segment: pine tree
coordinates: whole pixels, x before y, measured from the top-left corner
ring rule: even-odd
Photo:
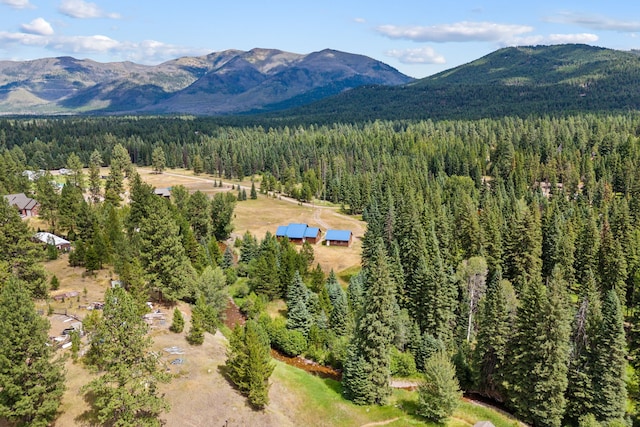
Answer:
[[[456,370],[446,352],[442,351],[438,351],[427,360],[425,365],[424,380],[418,390],[418,394],[417,413],[431,421],[441,424],[445,423],[459,405],[462,395],[456,375]]]
[[[513,294],[513,290],[509,282],[502,279],[500,268],[488,286],[486,297],[482,302],[479,312],[477,342],[474,350],[473,361],[474,369],[477,376],[476,382],[481,393],[500,400],[504,400],[504,392],[502,383],[506,377],[505,372],[507,364],[507,346],[512,329],[514,317],[508,306],[508,293]]]
[[[28,223],[23,221],[15,208],[9,204],[5,197],[0,197],[0,265],[4,264],[8,273],[12,274],[24,282],[32,297],[41,298],[46,297],[48,288],[45,271],[39,262],[42,255],[41,247],[32,240],[33,232],[28,228]]]
[[[99,202],[101,199],[101,181],[100,168],[102,164],[102,159],[98,150],[94,150],[90,156],[89,167],[89,192],[91,199],[94,204]]]
[[[345,374],[343,378],[343,385],[345,396],[356,403],[361,404],[384,404],[391,393],[389,384],[390,376],[390,348],[393,338],[393,308],[395,304],[394,284],[391,278],[383,245],[382,239],[378,238],[375,248],[371,251],[368,260],[363,260],[364,268],[365,300],[364,304],[365,308],[357,322],[353,348],[351,352],[355,364],[345,364]],[[365,372],[365,379],[358,374],[359,370]],[[364,387],[358,383],[364,380]]]
[[[195,191],[189,198],[186,205],[186,217],[193,230],[196,240],[199,242],[209,238],[211,227],[211,218],[209,214],[210,203],[206,195],[200,191]]]
[[[609,290],[605,295],[602,305],[602,321],[600,335],[596,345],[597,353],[594,376],[594,413],[597,420],[605,424],[618,420],[622,420],[625,414],[627,394],[626,383],[626,370],[627,366],[626,355],[626,341],[623,323],[623,315],[621,305],[615,290]]]
[[[255,407],[262,409],[269,403],[268,391],[269,387],[269,379],[275,366],[271,361],[269,342],[266,332],[262,330],[259,324],[253,320],[248,320],[244,327],[238,325],[231,336],[225,365],[230,378],[242,393],[247,395],[250,403]]]
[[[65,387],[62,360],[54,359],[53,350],[48,344],[49,325],[47,320],[38,315],[26,287],[14,276],[0,286],[0,327],[3,332],[0,336],[0,419],[4,418],[13,424],[19,426],[48,426],[55,419]]]
[[[567,422],[573,425],[577,425],[581,417],[587,414],[593,414],[595,393],[594,380],[597,374],[595,369],[597,354],[597,344],[599,340],[599,334],[602,322],[601,303],[593,275],[588,272],[586,276],[587,278],[582,288],[582,299],[574,320],[572,335],[572,343],[568,373],[568,385],[566,394],[567,404],[565,415]]]
[[[157,354],[150,351],[151,339],[147,334],[148,328],[131,296],[122,287],[106,290],[103,315],[90,339],[90,348],[87,354],[88,363],[98,369],[101,375],[92,380],[80,390],[85,394],[85,399],[90,402],[93,414],[102,425],[134,425],[161,426],[160,414],[169,410],[169,405],[158,393],[157,385],[161,382],[168,382],[170,377],[159,370]]]
[[[187,295],[192,287],[195,273],[186,256],[179,234],[179,228],[164,204],[159,204],[157,210],[149,214],[148,218],[143,219],[140,227],[139,234],[141,245],[140,257],[152,288],[160,291],[164,300],[175,301]]]
[[[180,310],[176,307],[175,309],[174,307],[173,318],[172,323],[170,327],[170,330],[175,333],[181,333],[184,329],[184,325],[185,323],[184,318]]]
[[[253,200],[257,199],[257,193],[256,189],[255,184],[256,183],[252,182],[250,193],[250,198]]]
[[[338,282],[335,274],[332,269],[326,283],[327,293],[331,304],[331,308],[329,322],[332,330],[338,335],[342,335],[347,332],[348,318],[348,305],[346,295],[344,291]]]
[[[127,150],[119,143],[114,146],[111,154],[110,171],[109,175],[106,180],[105,187],[105,200],[108,201],[114,205],[119,205],[122,199],[121,197],[124,190],[124,183],[125,173],[128,174],[130,172],[131,166],[130,158]]]
[[[205,323],[205,314],[201,307],[195,307],[192,309],[191,324],[190,329],[186,337],[187,342],[192,345],[202,345],[204,341]]]
[[[300,274],[296,272],[292,283],[289,287],[286,300],[287,306],[287,329],[297,330],[307,336],[312,323],[312,316],[308,307],[310,295],[310,292],[302,280]]]
[[[203,297],[206,304],[213,311],[213,315],[218,322],[224,321],[225,311],[229,300],[229,296],[226,285],[226,278],[223,270],[218,267],[207,266],[200,275],[196,281],[196,292]]]
[[[166,166],[166,157],[164,151],[161,146],[157,146],[152,153],[152,168],[154,173],[158,174],[162,174]]]
[[[565,410],[566,402],[564,395],[567,385],[567,373],[569,358],[569,342],[570,328],[565,293],[566,285],[556,268],[547,288],[538,281],[527,282],[521,292],[521,302],[517,315],[516,331],[511,341],[508,355],[510,363],[507,381],[507,388],[511,403],[521,417],[537,425],[559,427]]]
[[[83,164],[79,157],[73,152],[68,156],[66,165],[71,171],[69,178],[70,184],[78,188],[82,193],[85,189],[85,179],[83,171]]]

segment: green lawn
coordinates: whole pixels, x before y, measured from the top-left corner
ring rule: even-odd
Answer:
[[[295,396],[291,396],[291,407],[296,410],[295,419],[300,425],[315,426],[361,426],[371,423],[388,422],[383,425],[395,427],[406,426],[437,426],[437,424],[429,423],[415,414],[416,407],[417,393],[395,389],[388,405],[382,407],[377,405],[363,406],[354,405],[342,397],[340,383],[333,380],[320,378],[309,374],[300,369],[287,365],[282,362],[276,362],[273,378],[280,383],[287,389],[295,392]],[[464,401],[447,424],[447,427],[462,427],[471,426],[478,421],[489,420],[497,427],[512,427],[517,423],[492,409]]]

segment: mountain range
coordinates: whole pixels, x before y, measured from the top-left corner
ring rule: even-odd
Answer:
[[[0,61],[0,114],[76,114],[80,113],[101,114],[172,114],[223,115],[272,111],[306,104],[363,85],[400,85],[414,80],[385,64],[367,57],[328,49],[304,55],[272,49],[253,49],[249,51],[228,50],[198,57],[183,57],[154,66],[141,65],[129,62],[101,63],[86,59],[82,60],[69,57],[48,58],[29,61]]]
[[[640,55],[638,51],[621,51],[579,44],[514,47],[503,48],[471,62],[419,80],[412,79],[383,63],[364,56],[327,49],[305,55],[271,49],[229,50],[198,57],[183,57],[154,66],[141,65],[129,62],[106,63],[63,57],[20,62],[0,61],[0,114],[189,114],[207,116],[242,116],[246,119],[306,122],[319,122],[414,119],[471,119],[517,115],[568,114],[578,112],[626,112],[640,110]]]

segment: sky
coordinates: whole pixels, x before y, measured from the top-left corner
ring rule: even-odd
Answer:
[[[512,46],[581,43],[621,50],[640,49],[640,2],[633,0],[539,0],[520,3],[515,1],[457,0],[442,1],[418,0],[371,1],[331,0],[312,1],[302,0],[239,0],[227,2],[212,0],[96,0],[0,0],[0,60],[27,60],[48,57],[67,56],[104,62],[130,61],[152,65],[183,56],[194,56],[231,49],[245,50],[267,48],[305,54],[329,48],[350,53],[365,55],[388,64],[411,77],[420,78],[472,61],[503,47]]]

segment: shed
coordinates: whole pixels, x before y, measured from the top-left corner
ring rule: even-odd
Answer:
[[[65,239],[51,233],[45,232],[39,232],[34,235],[34,239],[40,242],[47,244],[53,244],[58,250],[67,251],[71,250],[71,243]]]
[[[477,421],[479,422],[475,423],[473,427],[495,427],[493,423],[490,421]]]
[[[353,233],[349,230],[327,230],[325,237],[325,241],[327,246],[350,246],[353,240]]]
[[[171,188],[156,188],[158,189],[154,189],[154,194],[168,199],[171,197]]]
[[[36,200],[31,198],[27,196],[23,193],[18,193],[16,194],[11,194],[3,196],[8,200],[8,204],[16,207],[19,211],[22,216],[26,217],[37,216],[40,205]]]

